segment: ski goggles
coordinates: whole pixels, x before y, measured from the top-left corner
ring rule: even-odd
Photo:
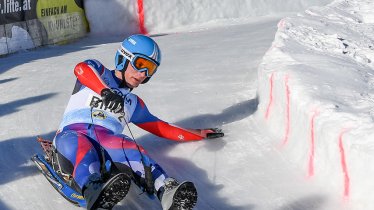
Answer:
[[[120,47],[122,48],[118,49],[118,52],[128,60],[129,60],[133,68],[139,72],[145,72],[145,73],[147,77],[152,77],[155,72],[157,71],[158,64],[154,61],[145,56],[144,56],[140,54],[134,54],[125,49],[126,48]]]

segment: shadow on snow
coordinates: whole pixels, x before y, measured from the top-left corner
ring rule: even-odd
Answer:
[[[1,84],[13,81],[14,80],[19,79],[17,78],[7,78],[9,79],[4,79],[0,80],[0,84]]]
[[[2,185],[12,181],[36,174],[38,171],[36,167],[32,164],[30,159],[33,154],[42,152],[40,145],[36,140],[36,135],[31,137],[23,137],[15,138],[3,141],[0,142],[0,159],[1,157],[0,166],[0,185]],[[54,137],[55,131],[50,133],[44,134],[42,136],[52,139]]]
[[[49,94],[38,95],[40,96],[35,96],[23,99],[21,99],[11,102],[3,104],[0,104],[0,117],[20,111],[20,107],[24,106],[45,100],[57,95],[57,93],[47,93]]]
[[[324,207],[323,207],[326,202],[326,200],[323,196],[319,195],[313,195],[305,197],[304,197],[291,203],[289,203],[278,209],[279,210],[320,210],[326,208]]]
[[[148,134],[139,138],[138,142],[148,150],[151,155],[165,170],[168,174],[182,181],[182,177],[177,177],[173,175],[183,173],[183,179],[187,178],[194,182],[197,186],[199,194],[199,200],[197,206],[198,209],[216,209],[249,210],[254,209],[254,205],[240,206],[236,206],[230,205],[227,201],[227,199],[219,195],[219,191],[225,186],[223,185],[213,183],[208,177],[206,170],[198,167],[191,161],[185,158],[167,157],[166,154],[179,143],[162,139],[150,134]],[[225,109],[219,114],[215,115],[211,114],[195,116],[178,122],[172,123],[184,127],[192,127],[196,128],[201,127],[221,127],[222,125],[231,123],[246,118],[251,115],[257,110],[258,100],[256,99],[252,99],[247,101],[236,104]],[[220,139],[203,141],[199,149],[204,147],[209,151],[220,151],[226,144],[225,140]],[[123,205],[131,209],[141,209],[137,203],[139,200],[131,195]],[[187,144],[194,144],[194,142],[184,143]],[[152,210],[157,208],[149,206]]]

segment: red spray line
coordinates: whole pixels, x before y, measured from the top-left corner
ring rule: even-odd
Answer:
[[[343,135],[350,130],[346,129],[343,129],[339,136],[339,143],[340,159],[343,173],[344,177],[344,190],[343,194],[345,199],[346,199],[349,197],[350,189],[350,181],[346,159],[344,147],[343,142]]]
[[[272,109],[273,101],[273,83],[274,71],[271,75],[270,80],[269,78],[270,88],[269,101],[266,111],[265,115],[265,119],[268,119],[270,111],[271,107]]]
[[[308,167],[308,176],[310,177],[314,176],[314,166],[315,148],[315,119],[318,114],[317,110],[316,112],[315,110],[311,119],[310,125],[311,129],[310,136],[310,141],[311,139],[310,146],[309,158]]]
[[[285,136],[283,141],[282,146],[286,145],[288,142],[290,130],[290,89],[288,84],[289,78],[288,74],[286,77],[285,75],[285,79],[286,95],[286,122]]]
[[[147,29],[146,31],[144,20],[145,22],[144,13],[143,0],[137,0],[138,10],[139,27],[139,30],[141,34],[148,34]]]

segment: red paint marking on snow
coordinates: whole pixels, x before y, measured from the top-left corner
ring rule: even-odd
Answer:
[[[288,82],[289,80],[289,75],[285,76],[285,80],[286,96],[286,123],[285,136],[283,141],[282,146],[286,145],[288,142],[290,130],[290,90]]]
[[[349,198],[350,188],[350,181],[346,159],[344,147],[343,142],[343,136],[347,131],[348,133],[349,129],[343,129],[339,136],[339,142],[340,158],[342,169],[344,177],[344,190],[343,194],[345,199]]]
[[[273,86],[274,78],[273,80],[274,75],[274,71],[271,75],[270,80],[269,78],[270,86],[269,102],[269,103],[267,107],[265,115],[265,119],[268,119],[270,111],[271,107],[272,109],[273,101]]]
[[[144,34],[148,34],[147,30],[146,30],[144,22],[145,18],[144,17],[144,13],[143,0],[137,0],[138,10],[139,27],[139,29],[140,33]]]
[[[278,23],[277,27],[280,29],[284,28],[285,24],[285,20],[283,19]]]
[[[308,176],[310,177],[314,176],[314,166],[315,148],[315,119],[318,114],[318,111],[314,111],[314,112],[311,119],[310,124],[311,129],[310,136],[310,141],[311,139],[310,146],[309,158],[308,167]]]

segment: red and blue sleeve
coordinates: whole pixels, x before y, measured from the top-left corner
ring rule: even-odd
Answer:
[[[134,112],[132,116],[130,121],[139,127],[157,136],[165,138],[172,140],[181,141],[192,141],[201,140],[204,138],[199,135],[187,130],[170,124],[159,119],[150,113],[148,109],[145,104],[141,98],[137,97],[137,104]]]
[[[87,60],[76,65],[74,72],[79,82],[89,88],[95,92],[99,94],[101,94],[101,92],[104,88],[108,88],[104,81],[102,80],[100,75],[103,74],[104,70],[104,66],[97,61],[93,60]]]

